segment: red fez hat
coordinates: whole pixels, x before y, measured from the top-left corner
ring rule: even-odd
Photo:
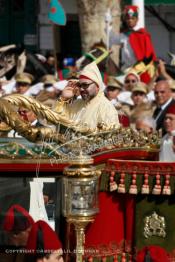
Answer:
[[[139,251],[136,259],[137,262],[144,262],[145,260],[146,254],[147,256],[148,252],[151,259],[152,262],[166,262],[170,261],[168,259],[168,255],[166,251],[167,250],[165,250],[159,246],[155,246],[151,245],[153,246],[148,246],[143,248],[143,249]]]
[[[46,253],[50,253],[54,251],[58,250],[62,248],[62,245],[58,237],[51,227],[44,221],[40,220],[39,220],[33,225],[29,235],[27,244],[26,249],[31,251],[31,249],[34,253],[41,252]]]
[[[139,10],[138,6],[132,5],[128,5],[126,6],[125,7],[123,13],[124,16],[129,17],[134,17],[132,16],[137,17],[138,15],[138,8]]]
[[[34,220],[33,219],[27,211],[22,206],[18,205],[12,205],[8,210],[5,217],[3,227],[4,230],[9,232],[12,231],[23,231],[25,230],[34,224]]]
[[[175,114],[175,105],[171,105],[170,108],[169,106],[166,112],[166,114]]]
[[[82,75],[81,76],[80,74],[79,79],[84,79],[93,80],[88,77],[83,75]]]

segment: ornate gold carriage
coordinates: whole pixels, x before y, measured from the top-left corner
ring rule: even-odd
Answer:
[[[36,177],[36,173],[41,177],[56,177],[57,188],[60,189],[60,178],[65,176],[69,179],[64,182],[65,186],[63,195],[67,200],[61,204],[61,198],[58,189],[56,204],[55,219],[58,223],[55,230],[59,230],[61,211],[68,217],[68,222],[75,224],[80,251],[75,253],[74,237],[71,233],[71,226],[67,224],[62,238],[64,243],[65,257],[66,261],[71,261],[77,257],[77,261],[117,261],[135,261],[137,252],[145,247],[152,245],[164,248],[171,260],[174,256],[174,241],[173,220],[175,207],[174,202],[174,187],[175,163],[158,163],[159,139],[158,134],[150,134],[140,133],[128,128],[106,130],[102,129],[89,134],[87,130],[82,130],[79,126],[74,133],[72,123],[67,122],[49,109],[32,101],[31,99],[15,96],[4,99],[0,105],[0,113],[1,119],[32,142],[22,139],[1,139],[0,148],[1,157],[0,162],[1,177]],[[60,132],[45,128],[35,128],[20,120],[9,103],[10,102],[16,105],[22,105],[33,109],[38,115],[43,116],[52,123],[61,122],[64,132]],[[99,184],[99,212],[95,218],[96,212],[90,214],[86,211],[98,210],[96,202],[90,200],[96,189]],[[89,221],[94,223],[87,225],[85,237],[83,240],[83,230]],[[91,183],[97,174],[99,178],[99,183]],[[93,161],[85,159],[83,155],[90,155]],[[74,194],[68,194],[67,188],[75,190]],[[65,124],[69,127],[65,137]],[[81,211],[72,217],[72,212],[77,212]],[[81,220],[84,216],[89,219]],[[85,191],[92,192],[85,195]],[[34,142],[38,140],[43,143]]]

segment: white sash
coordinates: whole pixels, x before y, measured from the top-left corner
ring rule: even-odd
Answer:
[[[43,183],[42,179],[36,178],[35,177],[34,181],[30,182],[30,187],[31,191],[30,196],[30,205],[29,214],[33,217],[34,221],[43,220],[48,223],[48,218],[45,207],[44,203],[43,192]]]

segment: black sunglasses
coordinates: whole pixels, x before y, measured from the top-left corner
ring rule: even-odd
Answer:
[[[78,83],[78,87],[81,89],[88,89],[90,85],[94,83],[95,82],[92,82],[88,83]]]
[[[131,83],[136,83],[138,81],[134,80],[126,80],[125,82],[126,84]]]

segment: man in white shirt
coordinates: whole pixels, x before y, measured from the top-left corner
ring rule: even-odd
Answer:
[[[165,129],[167,133],[163,138],[162,140],[161,151],[160,149],[159,160],[162,161],[175,162],[175,105],[171,105],[168,109],[165,116],[164,123]]]

